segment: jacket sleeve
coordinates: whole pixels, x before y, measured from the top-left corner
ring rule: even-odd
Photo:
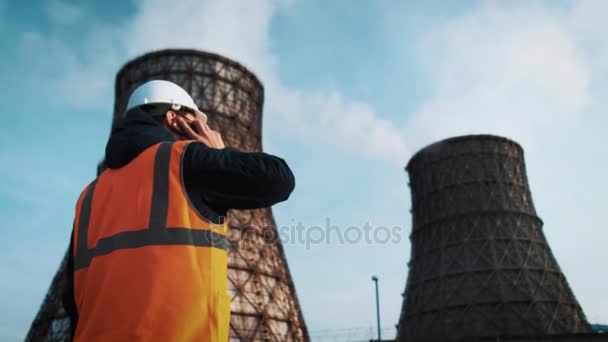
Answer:
[[[183,163],[184,181],[188,192],[198,192],[210,206],[221,210],[236,209],[253,209],[267,207],[279,202],[287,200],[295,186],[294,176],[284,159],[265,153],[242,152],[231,148],[213,149],[199,142],[190,143],[185,151]]]

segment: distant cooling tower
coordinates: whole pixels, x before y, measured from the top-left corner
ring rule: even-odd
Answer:
[[[543,234],[541,219],[536,214],[529,189],[522,148],[515,142],[500,137],[481,135],[452,138],[426,147],[413,157],[406,168],[409,173],[412,201],[413,229],[410,237],[412,245],[410,267],[398,329],[397,341],[438,340],[444,341],[450,338],[470,338],[512,336],[538,336],[589,333],[590,328],[580,307],[557,263]]]
[[[282,246],[279,240],[269,244],[264,237],[277,236],[276,227],[271,208],[257,210],[233,211],[229,213],[230,239],[239,243],[234,244],[229,252],[228,288],[232,296],[230,335],[231,341],[309,341],[309,336],[303,318]],[[215,54],[191,50],[165,50],[144,55],[126,64],[119,72],[116,79],[116,98],[112,128],[114,129],[120,121],[130,94],[137,86],[149,80],[162,79],[177,83],[191,94],[199,108],[208,115],[210,127],[221,132],[227,146],[246,151],[261,151],[263,88],[256,76],[240,64]],[[61,267],[27,338],[32,341],[55,341],[59,335],[69,337],[65,316],[57,297],[65,281]]]

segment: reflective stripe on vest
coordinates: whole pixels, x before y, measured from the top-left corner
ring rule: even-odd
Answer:
[[[93,181],[89,186],[82,203],[78,225],[77,247],[74,262],[74,269],[78,270],[89,266],[93,258],[106,255],[121,249],[135,248],[147,246],[174,245],[187,245],[218,248],[228,250],[229,244],[228,239],[224,235],[208,230],[194,230],[189,228],[173,227],[167,228],[167,220],[169,188],[169,171],[171,151],[173,142],[162,142],[155,155],[152,197],[149,226],[140,230],[122,232],[99,240],[94,248],[88,249],[88,233],[93,197],[97,181]]]

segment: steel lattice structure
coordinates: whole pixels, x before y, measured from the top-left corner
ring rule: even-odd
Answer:
[[[279,239],[271,208],[255,210],[229,211],[230,239],[233,243],[229,255],[228,287],[233,298],[231,308],[230,339],[234,341],[308,341],[309,337],[299,304],[282,245]],[[116,78],[116,95],[112,129],[116,127],[121,120],[130,93],[139,85],[149,80],[162,79],[177,83],[191,94],[199,108],[208,115],[210,127],[221,132],[227,146],[245,151],[261,151],[263,87],[255,75],[238,63],[215,54],[192,50],[165,50],[146,54],[127,63],[119,72]],[[62,265],[55,279],[28,336],[29,341],[42,341],[65,340],[69,338],[69,326],[58,297],[65,281]]]
[[[67,253],[66,253],[57,272],[52,281],[49,289],[44,299],[41,307],[35,318],[27,335],[25,341],[31,342],[46,341],[52,342],[57,341],[71,341],[71,323],[63,307],[61,294],[63,293],[67,283],[66,270]]]
[[[398,329],[398,341],[408,341],[424,339],[471,338],[510,336],[535,336],[586,333],[590,332],[590,328],[580,307],[556,261],[546,240],[542,228],[543,223],[536,213],[529,188],[522,149],[516,142],[500,137],[480,135],[453,138],[428,146],[416,154],[408,164],[412,201],[413,229],[410,237],[412,245],[410,267]]]

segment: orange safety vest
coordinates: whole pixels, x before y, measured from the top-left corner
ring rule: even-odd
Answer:
[[[182,175],[182,158],[189,141],[161,143],[148,148],[123,168],[105,171],[83,191],[77,203],[74,232],[74,297],[79,316],[74,341],[227,341],[229,332],[230,298],[227,292],[227,222],[212,222],[199,213],[191,203],[185,190]]]

